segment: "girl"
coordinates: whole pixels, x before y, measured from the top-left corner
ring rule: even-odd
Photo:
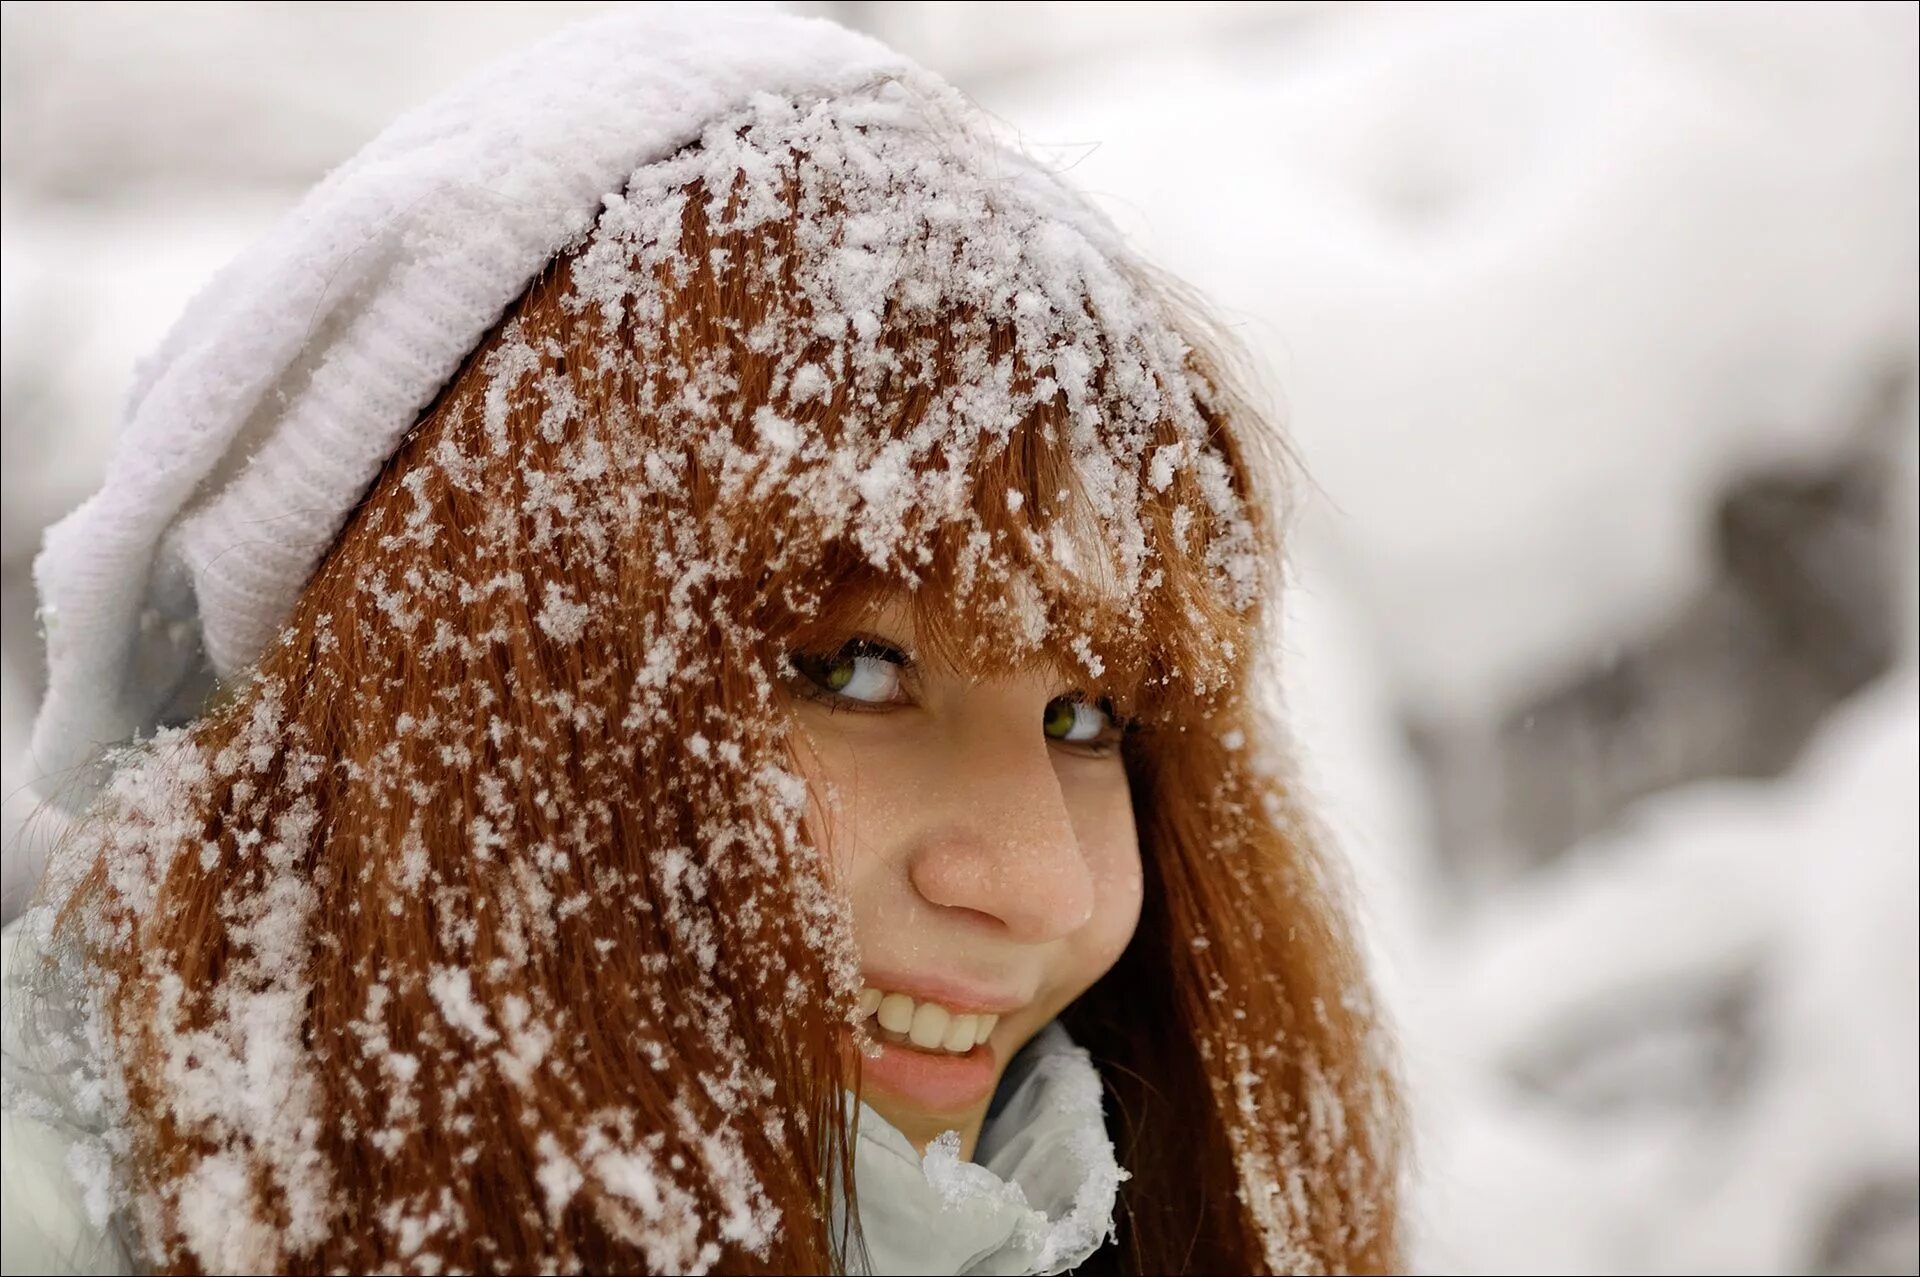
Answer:
[[[63,1192],[10,1215],[90,1267],[163,1271],[1142,1272],[1367,1271],[1396,1264],[1399,1136],[1383,1041],[1331,875],[1282,769],[1255,675],[1278,580],[1273,451],[1198,324],[1046,170],[995,144],[975,112],[933,76],[839,27],[761,11],[682,9],[625,15],[572,30],[393,126],[197,300],[137,387],[126,437],[102,492],[50,532],[39,562],[52,683],[34,738],[40,761],[79,764],[93,744],[146,734],[93,772],[105,787],[57,860],[12,962],[35,996],[9,1037],[8,1191]]]

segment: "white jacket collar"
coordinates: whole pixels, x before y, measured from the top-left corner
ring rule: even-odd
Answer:
[[[1045,1028],[1015,1057],[1001,1083],[972,1162],[959,1161],[957,1137],[951,1133],[930,1145],[924,1161],[900,1132],[862,1103],[854,1163],[868,1263],[849,1257],[850,1272],[900,1274],[1058,1274],[1081,1264],[1111,1235],[1118,1185],[1128,1176],[1118,1165],[1104,1122],[1101,1080],[1087,1055],[1056,1021]]]

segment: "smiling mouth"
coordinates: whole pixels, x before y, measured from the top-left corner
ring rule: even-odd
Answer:
[[[859,994],[859,1014],[880,1041],[936,1054],[965,1055],[987,1041],[1001,1018],[998,1014],[963,1013],[931,1000],[865,986]]]

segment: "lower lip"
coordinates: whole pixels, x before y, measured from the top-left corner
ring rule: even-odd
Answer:
[[[956,1114],[972,1108],[990,1095],[997,1074],[992,1044],[982,1043],[966,1054],[938,1054],[880,1041],[878,1055],[865,1055],[849,1041],[849,1046],[860,1063],[864,1089],[902,1100],[933,1114]]]

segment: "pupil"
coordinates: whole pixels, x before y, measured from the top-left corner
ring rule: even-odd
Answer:
[[[828,666],[823,682],[830,690],[839,691],[844,689],[851,681],[855,672],[853,660],[839,660]]]
[[[1044,722],[1044,730],[1047,735],[1059,738],[1067,736],[1072,730],[1075,719],[1073,703],[1058,699],[1048,706]]]

